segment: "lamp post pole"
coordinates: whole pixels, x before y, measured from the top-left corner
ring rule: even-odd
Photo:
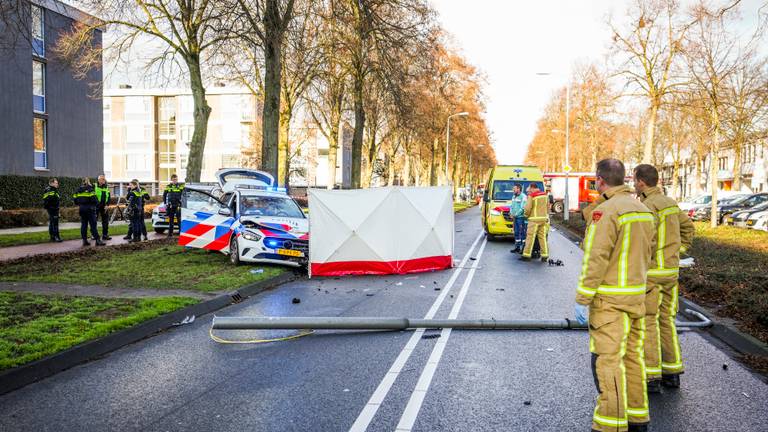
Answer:
[[[566,107],[565,150],[565,191],[564,198],[565,204],[563,217],[565,222],[569,221],[570,206],[569,199],[569,174],[570,170],[569,159],[569,154],[570,136],[569,132],[570,120],[570,106],[571,84],[569,80],[566,92]]]
[[[446,139],[446,148],[445,163],[444,172],[445,170],[446,185],[449,185],[451,182],[448,175],[449,152],[450,146],[450,130],[451,118],[459,116],[467,116],[470,114],[466,112],[461,112],[449,116],[447,120]]]

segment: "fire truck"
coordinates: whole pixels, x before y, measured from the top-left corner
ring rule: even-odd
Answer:
[[[595,173],[587,172],[573,172],[568,174],[566,178],[566,173],[562,172],[546,173],[543,175],[546,189],[547,188],[553,199],[552,211],[556,213],[562,213],[565,207],[565,196],[566,180],[568,185],[569,200],[568,209],[571,211],[577,211],[596,200],[599,195],[596,189],[596,178]]]

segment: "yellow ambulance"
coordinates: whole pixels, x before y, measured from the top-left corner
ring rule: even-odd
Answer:
[[[519,184],[525,194],[530,183],[536,183],[540,190],[544,191],[544,178],[539,168],[535,166],[509,165],[500,165],[489,170],[482,203],[482,225],[488,238],[492,239],[496,236],[513,236],[514,219],[510,216],[508,202],[512,197],[514,184]]]

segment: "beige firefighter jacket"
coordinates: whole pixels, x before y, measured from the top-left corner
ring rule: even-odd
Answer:
[[[679,270],[679,255],[691,246],[695,229],[694,225],[685,213],[681,211],[674,199],[664,195],[658,187],[651,187],[639,194],[640,201],[655,215],[657,229],[655,250],[652,256],[648,276],[658,278],[677,277]]]
[[[584,242],[584,254],[581,275],[578,283],[576,301],[581,304],[590,304],[596,295],[614,304],[638,304],[643,302],[646,289],[646,276],[650,262],[650,257],[654,247],[655,229],[655,222],[652,212],[633,196],[630,187],[623,185],[611,188],[604,193],[606,200],[594,209]]]
[[[538,191],[540,192],[533,193],[529,195],[524,208],[524,214],[529,222],[538,223],[549,223],[548,212],[548,197],[546,193]]]

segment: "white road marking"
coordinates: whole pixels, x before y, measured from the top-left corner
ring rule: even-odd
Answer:
[[[368,427],[401,371],[424,333],[424,329],[417,329],[413,334],[377,387],[373,394],[349,430],[352,432],[361,432],[366,431]],[[424,318],[429,319],[433,318],[458,278],[470,256],[474,250],[483,233],[481,232],[472,244],[460,263],[455,269],[451,277],[443,288]]]
[[[410,432],[414,425],[434,375],[449,339],[452,329],[445,328],[441,331],[441,335],[436,344],[435,344],[428,360],[396,428],[396,432]],[[449,314],[448,319],[456,319],[462,306],[488,240],[484,240],[472,265],[469,273]]]

